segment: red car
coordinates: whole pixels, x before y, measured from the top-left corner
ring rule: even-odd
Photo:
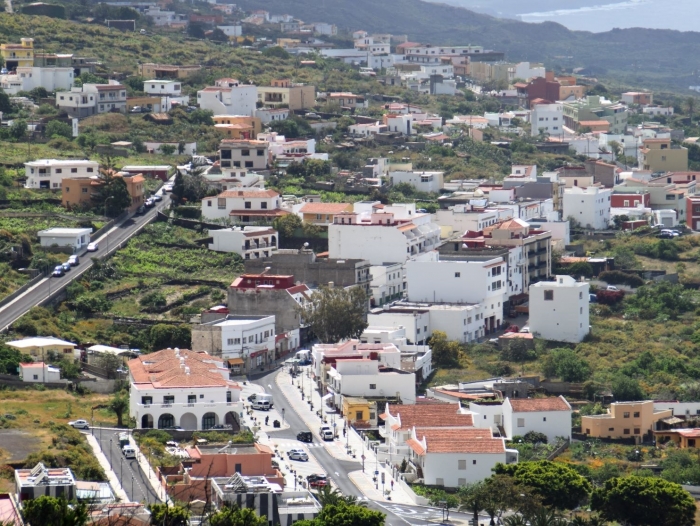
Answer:
[[[519,332],[520,328],[516,325],[510,325],[510,326],[506,328],[504,332],[507,333],[515,333]]]
[[[315,488],[319,488],[327,485],[328,481],[326,475],[322,475],[312,474],[307,477],[307,482],[308,480],[309,487]]]

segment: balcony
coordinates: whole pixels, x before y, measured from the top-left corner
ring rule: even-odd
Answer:
[[[147,409],[155,407],[176,409],[180,408],[204,407],[229,406],[238,404],[238,402],[227,402],[223,400],[219,402],[210,401],[209,403],[181,403],[159,404],[137,404],[137,407]]]

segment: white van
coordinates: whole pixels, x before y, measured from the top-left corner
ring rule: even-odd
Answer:
[[[125,445],[122,449],[125,458],[129,459],[134,458],[136,458],[136,451],[134,447],[130,445]]]
[[[269,411],[271,407],[271,403],[267,400],[263,400],[257,399],[252,403],[252,408],[256,410],[260,410]]]

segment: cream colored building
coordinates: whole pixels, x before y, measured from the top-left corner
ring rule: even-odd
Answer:
[[[607,414],[599,415],[582,416],[581,430],[587,435],[596,438],[629,438],[634,437],[638,442],[642,441],[644,436],[650,436],[655,429],[658,421],[673,416],[673,409],[654,410],[654,401],[648,400],[646,401],[620,402],[611,404]]]
[[[639,164],[641,169],[656,172],[683,172],[688,170],[688,149],[680,146],[673,145],[670,138],[666,139],[644,139],[643,146],[640,150]]]
[[[65,358],[70,359],[74,359],[74,351],[77,345],[71,342],[65,341],[52,337],[32,337],[8,342],[4,345],[17,349],[22,353],[31,356],[34,361],[46,361],[50,362],[54,360],[60,361]]]
[[[310,108],[315,105],[315,87],[310,85],[296,84],[286,80],[273,80],[270,86],[257,86],[258,100],[264,107],[288,107],[291,111]]]

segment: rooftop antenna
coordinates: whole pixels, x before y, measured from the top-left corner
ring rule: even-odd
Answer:
[[[267,266],[260,275],[264,275],[271,270],[271,267]]]

